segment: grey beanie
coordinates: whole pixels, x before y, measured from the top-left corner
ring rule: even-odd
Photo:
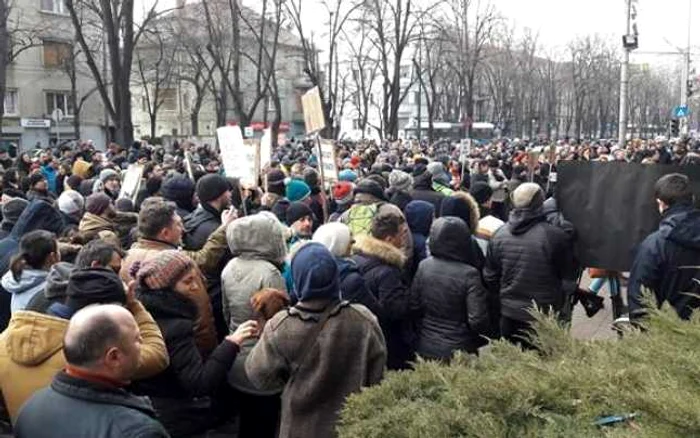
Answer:
[[[399,190],[406,191],[410,190],[413,184],[413,179],[411,175],[407,173],[400,170],[393,170],[389,175],[389,183],[390,187]]]
[[[120,176],[119,175],[115,170],[107,168],[107,169],[102,170],[99,175],[99,180],[104,183],[105,183],[110,179],[115,178],[119,180],[120,180]]]
[[[66,262],[59,262],[52,266],[47,277],[44,293],[45,297],[49,299],[62,298],[66,296],[66,291],[70,275],[74,268],[73,264]]]
[[[516,208],[538,208],[542,206],[545,199],[544,192],[538,184],[534,183],[523,183],[513,192],[512,197],[513,206]]]
[[[15,224],[22,213],[27,206],[29,202],[21,198],[14,198],[2,204],[2,210],[3,222],[13,224]]]
[[[434,177],[444,173],[445,169],[442,163],[437,161],[432,161],[434,162],[429,163],[427,167],[428,172]]]

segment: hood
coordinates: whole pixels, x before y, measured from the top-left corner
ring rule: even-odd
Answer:
[[[194,302],[189,298],[181,294],[169,289],[162,289],[146,290],[140,285],[136,292],[136,296],[146,309],[155,319],[168,318],[195,319],[197,315],[197,308]]]
[[[659,228],[662,235],[677,244],[684,247],[700,250],[700,211],[695,209],[691,206],[686,206],[682,205],[669,208],[664,214]]]
[[[191,234],[201,225],[206,222],[213,221],[217,222],[219,225],[221,222],[220,215],[214,215],[212,207],[206,208],[201,203],[193,212],[184,219],[184,226],[186,234]]]
[[[38,366],[50,358],[63,348],[63,338],[68,325],[68,320],[58,318],[30,311],[19,311],[14,313],[5,332],[8,354],[13,362],[26,366]]]
[[[227,242],[234,257],[240,257],[246,259],[254,259],[265,260],[277,265],[281,264],[284,260],[286,255],[286,243],[283,225],[273,218],[262,214],[257,214],[235,220],[226,230]]]
[[[114,230],[114,226],[112,222],[100,216],[98,216],[88,212],[86,212],[80,222],[79,227],[79,231],[84,232],[97,232],[107,230]]]
[[[478,225],[479,220],[481,216],[479,206],[472,196],[470,194],[459,191],[448,197],[443,199],[440,215],[442,217],[457,217],[463,220],[471,230],[475,229]]]
[[[355,254],[359,253],[368,256],[378,258],[384,263],[394,266],[398,268],[402,268],[406,260],[404,255],[401,250],[388,243],[367,235],[362,236],[358,236],[353,247],[353,253]]]
[[[46,282],[48,275],[48,271],[45,271],[33,269],[24,269],[21,274],[19,281],[16,281],[11,271],[7,271],[0,282],[6,291],[12,294],[21,294],[38,286]]]
[[[432,175],[427,171],[417,176],[413,176],[414,182],[413,186],[414,190],[428,190],[432,191]]]
[[[436,220],[431,230],[430,234],[429,243],[430,255],[436,258],[452,260],[464,263],[468,263],[472,259],[469,254],[471,234],[468,226],[463,220],[457,217],[444,217]]]
[[[126,212],[118,212],[113,220],[115,225],[120,226],[128,227],[132,228],[137,226],[138,222],[138,213]]]
[[[50,204],[41,200],[33,200],[26,208],[20,216],[12,230],[12,235],[17,239],[30,231],[39,230],[44,230],[52,232],[59,235],[63,226],[63,221],[59,211]]]
[[[545,221],[545,216],[542,207],[534,208],[535,209],[530,208],[514,209],[511,213],[507,225],[513,235],[523,234],[537,224]]]
[[[546,199],[543,204],[543,212],[546,216],[547,215],[555,213],[558,213],[558,205],[556,199],[553,197],[549,197],[551,198]]]
[[[424,236],[428,236],[435,214],[435,208],[432,203],[418,200],[409,202],[404,210],[407,222],[411,232],[419,234]]]

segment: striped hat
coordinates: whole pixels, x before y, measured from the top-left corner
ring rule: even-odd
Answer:
[[[152,290],[163,289],[174,286],[187,272],[195,266],[194,262],[186,255],[183,252],[175,250],[168,250],[159,252],[146,260],[144,263],[139,266],[136,276],[138,283],[144,285]]]

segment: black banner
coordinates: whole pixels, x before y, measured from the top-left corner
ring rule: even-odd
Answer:
[[[654,185],[661,176],[671,173],[683,173],[691,179],[696,197],[700,201],[700,166],[647,165],[626,163],[578,162],[560,162],[557,167],[556,199],[565,218],[573,223],[577,231],[577,253],[583,266],[619,271],[628,271],[632,264],[637,245],[648,235],[657,229],[660,217],[654,195]]]

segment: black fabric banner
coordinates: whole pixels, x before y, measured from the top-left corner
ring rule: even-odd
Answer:
[[[637,248],[645,237],[657,229],[660,217],[654,195],[654,185],[661,176],[671,173],[683,173],[691,179],[696,200],[700,200],[700,166],[645,165],[629,163],[575,162],[560,162],[557,167],[557,179],[556,196],[559,207],[565,218],[573,223],[577,231],[577,254],[583,266],[619,271],[629,271]]]

